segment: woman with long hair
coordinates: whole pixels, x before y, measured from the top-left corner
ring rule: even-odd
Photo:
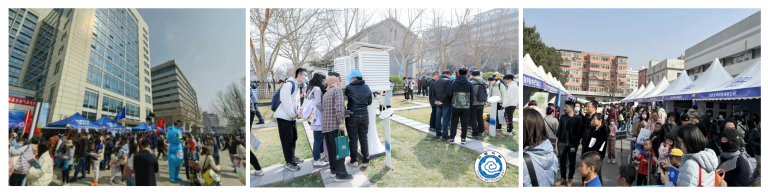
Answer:
[[[322,97],[326,90],[327,85],[326,80],[326,76],[321,73],[315,73],[309,83],[309,88],[311,88],[310,100],[314,101],[315,106],[314,108],[315,110],[311,125],[311,129],[313,132],[312,136],[314,140],[312,149],[312,153],[314,162],[313,163],[314,167],[322,167],[327,166],[328,163],[324,162],[323,160],[326,155],[323,155],[323,146],[322,123],[323,114],[322,109]]]
[[[683,155],[681,159],[681,164],[679,168],[676,185],[670,181],[668,173],[662,171],[660,179],[666,186],[689,187],[713,187],[715,182],[715,170],[718,166],[719,162],[718,158],[713,150],[706,148],[706,139],[696,125],[690,124],[682,126],[677,133],[677,138]],[[663,165],[666,170],[672,165]]]
[[[539,112],[532,108],[526,108],[522,110],[524,115],[523,128],[524,126],[523,135],[524,157],[526,163],[523,163],[522,171],[524,180],[523,185],[525,187],[550,187],[554,185],[555,180],[558,169],[558,161],[554,151],[554,147],[548,138],[544,118]],[[533,169],[535,173],[528,172],[528,159],[530,159]],[[537,183],[532,183],[532,177],[536,177]]]
[[[37,147],[36,152],[38,156],[34,163],[30,168],[28,172],[26,177],[28,181],[30,186],[48,186],[52,180],[53,176],[53,160],[49,151],[48,142],[40,142]]]

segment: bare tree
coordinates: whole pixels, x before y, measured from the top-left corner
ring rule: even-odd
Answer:
[[[306,61],[307,57],[315,51],[320,43],[319,36],[323,26],[318,18],[318,17],[326,9],[285,9],[289,19],[277,21],[277,27],[269,30],[278,35],[284,35],[283,43],[279,50],[278,55],[288,59],[292,62],[293,70],[297,69],[303,65]],[[274,40],[276,41],[269,42],[271,47],[276,48],[279,40]]]
[[[438,9],[431,9],[432,21],[431,29],[427,31],[428,35],[427,39],[435,52],[436,64],[439,68],[439,70],[445,70],[453,54],[449,47],[460,37],[460,32],[464,29],[470,14],[469,9],[460,10],[452,9],[451,10],[447,17]]]
[[[420,32],[422,24],[422,16],[426,9],[403,9],[393,8],[387,10],[384,17],[391,21],[385,23],[390,31],[385,36],[388,43],[394,47],[394,52],[399,55],[394,58],[403,71],[404,75],[409,76],[410,70],[409,68],[411,64],[416,62],[416,59],[412,58],[414,55],[419,36],[416,32]],[[401,23],[402,20],[406,20],[406,24]]]
[[[239,82],[233,82],[226,88],[221,91],[217,91],[217,99],[213,100],[211,106],[211,110],[215,113],[220,116],[229,124],[230,128],[238,129],[245,126],[246,119],[245,113],[246,105],[246,101],[243,90],[245,87],[245,79],[246,78],[242,77]]]
[[[366,36],[367,32],[363,30],[370,25],[371,18],[375,15],[366,12],[366,9],[354,8],[344,8],[342,9],[336,9],[330,10],[324,15],[323,20],[328,28],[327,33],[327,37],[333,37],[340,42],[340,45],[328,52],[332,52],[330,56],[344,56],[349,55],[345,49],[347,45]],[[334,43],[329,45],[335,45]]]
[[[274,64],[280,52],[281,48],[287,37],[292,35],[304,27],[312,18],[315,14],[319,13],[320,9],[313,9],[312,14],[308,17],[300,17],[303,9],[288,9],[266,8],[252,8],[250,13],[251,27],[251,54],[254,59],[254,65],[253,69],[256,75],[262,78],[266,78],[267,72],[274,68]],[[280,28],[279,24],[292,20],[297,20],[297,26],[291,30],[280,32],[276,30],[270,30]],[[273,51],[269,57],[269,61],[267,61],[266,51],[268,45]],[[259,45],[257,49],[254,45],[254,36]],[[258,48],[259,54],[256,54]]]

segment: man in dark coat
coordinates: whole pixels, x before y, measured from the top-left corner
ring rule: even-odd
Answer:
[[[139,186],[156,186],[156,180],[155,175],[159,170],[157,158],[151,153],[151,149],[150,144],[148,140],[142,140],[140,144],[142,148],[141,151],[134,156],[134,170],[136,185]]]

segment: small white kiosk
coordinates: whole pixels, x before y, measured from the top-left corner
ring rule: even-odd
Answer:
[[[350,56],[341,57],[334,59],[334,71],[340,74],[342,89],[351,82],[345,78],[352,69],[359,69],[365,82],[373,92],[381,92],[390,90],[389,76],[390,74],[390,60],[388,51],[395,49],[392,47],[365,43],[355,42],[344,49],[353,52]],[[373,100],[373,103],[368,106],[369,118],[368,138],[369,152],[369,159],[380,157],[385,154],[385,147],[377,140],[379,140],[376,128],[376,115],[382,96],[372,92]]]

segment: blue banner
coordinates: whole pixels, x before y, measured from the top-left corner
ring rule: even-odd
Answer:
[[[760,87],[751,87],[753,88],[748,88],[729,90],[720,91],[712,92],[708,92],[704,93],[694,94],[694,99],[709,99],[732,98],[755,97],[760,97],[761,95],[761,91]]]
[[[537,88],[541,89],[545,89],[546,84],[542,81],[531,76],[523,74],[523,85]]]

